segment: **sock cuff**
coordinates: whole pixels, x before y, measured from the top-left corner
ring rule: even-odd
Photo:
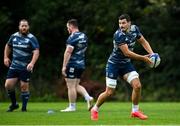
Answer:
[[[93,107],[94,110],[97,111],[99,110],[99,107],[97,107],[96,103]]]
[[[29,90],[28,92],[21,92],[21,95],[30,95],[30,94]]]
[[[90,100],[91,98],[91,97],[88,93],[84,95],[86,101]]]

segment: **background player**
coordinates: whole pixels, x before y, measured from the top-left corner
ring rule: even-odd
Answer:
[[[60,111],[62,112],[66,112],[75,111],[76,109],[76,104],[77,92],[84,96],[86,101],[87,101],[88,109],[89,109],[92,104],[93,99],[88,93],[83,86],[79,85],[80,81],[81,74],[82,74],[85,68],[85,52],[87,48],[88,43],[87,42],[87,37],[84,33],[80,32],[79,31],[78,24],[76,19],[72,19],[67,22],[67,29],[70,35],[67,40],[66,47],[66,49],[64,53],[64,57],[62,69],[62,73],[65,78],[68,90],[69,106],[65,109]]]
[[[8,109],[7,112],[11,112],[16,109],[20,107],[16,100],[15,89],[15,84],[20,80],[21,95],[22,101],[22,111],[27,111],[27,104],[29,97],[30,93],[29,92],[29,83],[31,74],[33,70],[35,64],[39,56],[39,46],[38,42],[36,38],[33,34],[29,33],[29,24],[27,20],[23,19],[19,22],[19,31],[11,35],[10,39],[9,40],[5,46],[4,55],[4,63],[9,69],[7,74],[7,78],[5,82],[5,87],[7,91],[9,97],[11,101],[11,104]],[[12,63],[10,59],[10,58],[12,52]]]

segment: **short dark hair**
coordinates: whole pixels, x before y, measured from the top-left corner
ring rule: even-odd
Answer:
[[[29,26],[29,23],[27,19],[22,19],[19,21],[19,25],[21,22],[27,22]]]
[[[78,27],[78,23],[77,19],[71,19],[67,21],[67,23],[73,25],[74,27]]]
[[[119,20],[126,19],[128,22],[131,21],[130,16],[127,14],[123,14],[119,16]]]

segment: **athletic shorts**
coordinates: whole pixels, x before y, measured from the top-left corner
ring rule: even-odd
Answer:
[[[7,79],[13,78],[17,78],[22,81],[27,82],[31,81],[30,80],[31,74],[31,72],[26,70],[12,69],[9,69],[7,75]]]
[[[117,79],[120,75],[122,78],[124,74],[125,75],[127,73],[134,71],[136,71],[134,67],[131,63],[121,64],[117,64],[107,63],[106,68],[106,77],[113,79]]]
[[[75,68],[77,67],[68,66],[66,69],[66,74],[67,74],[66,78],[74,79],[75,78],[79,78],[80,79],[82,74],[84,70],[83,68]]]

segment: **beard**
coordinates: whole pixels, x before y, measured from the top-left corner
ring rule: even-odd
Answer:
[[[24,29],[25,30],[20,30],[20,32],[22,35],[26,35],[30,32],[28,30]]]
[[[127,30],[123,27],[119,28],[121,29],[121,31],[125,32]]]
[[[127,32],[128,30],[128,28],[122,27],[120,28],[122,32]]]

